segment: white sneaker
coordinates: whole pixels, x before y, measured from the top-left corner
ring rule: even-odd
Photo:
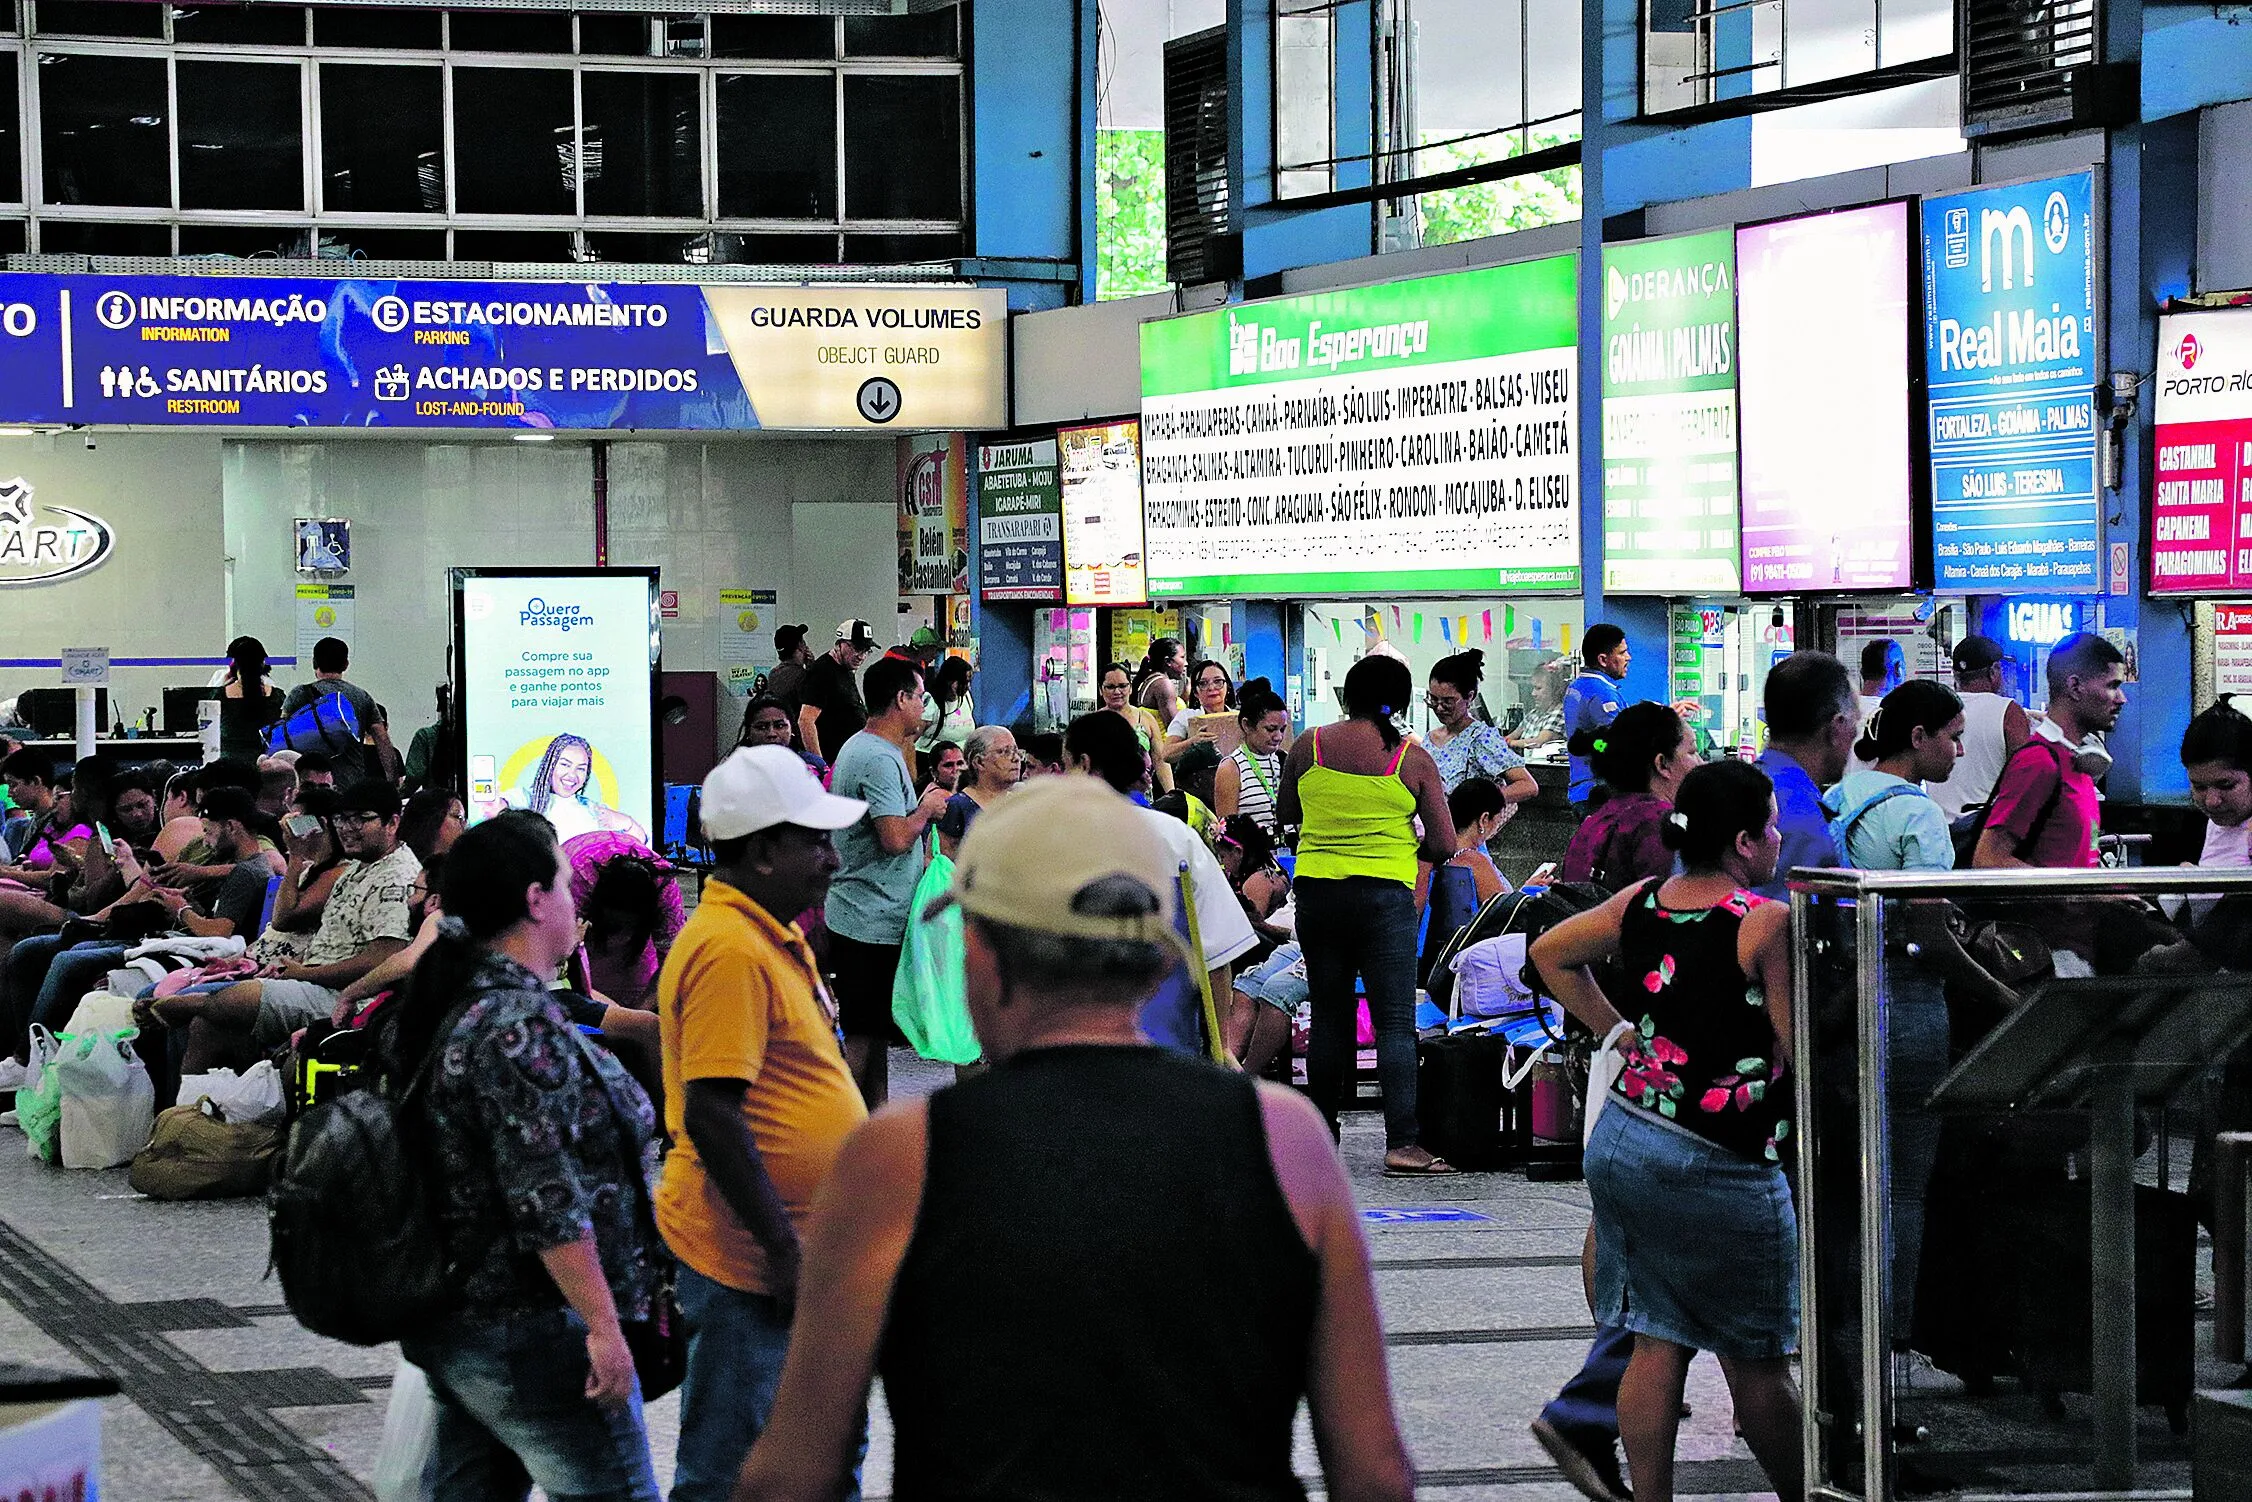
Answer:
[[[28,1066],[12,1057],[0,1057],[0,1094],[18,1091],[24,1087],[28,1074]]]
[[[1937,1368],[1927,1356],[1920,1352],[1896,1353],[1894,1358],[1895,1386],[1897,1392],[1919,1396],[1962,1395],[1966,1390],[1965,1384],[1958,1378]]]
[[[17,1111],[12,1109],[0,1113],[0,1127],[20,1128],[20,1124]]]

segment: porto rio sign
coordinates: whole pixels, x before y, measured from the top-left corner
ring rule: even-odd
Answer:
[[[58,582],[88,572],[105,561],[114,548],[115,536],[105,521],[73,508],[35,502],[32,486],[20,476],[0,482],[0,587]]]

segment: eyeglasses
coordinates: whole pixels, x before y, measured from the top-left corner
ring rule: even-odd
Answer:
[[[1457,695],[1445,695],[1425,694],[1424,699],[1426,706],[1435,711],[1443,713],[1461,706],[1467,701],[1462,697]]]

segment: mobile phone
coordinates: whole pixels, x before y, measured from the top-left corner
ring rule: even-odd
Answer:
[[[284,823],[284,829],[292,838],[303,839],[320,827],[320,821],[315,816],[301,813],[290,816]]]
[[[1542,864],[1527,880],[1525,886],[1529,888],[1544,888],[1553,882],[1558,868],[1556,863],[1551,862]]]

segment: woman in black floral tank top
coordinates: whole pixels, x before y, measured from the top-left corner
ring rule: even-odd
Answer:
[[[1790,1148],[1792,1084],[1787,1075],[1791,1008],[1788,911],[1748,890],[1771,879],[1780,851],[1772,784],[1756,766],[1730,761],[1699,766],[1682,782],[1663,833],[1682,861],[1682,875],[1639,883],[1535,940],[1530,953],[1550,989],[1580,1021],[1614,1041],[1624,1065],[1590,1136],[1584,1165],[1596,1218],[1598,1319],[1634,1332],[1635,1347],[1619,1392],[1619,1421],[1638,1502],[1673,1498],[1673,1451],[1687,1369],[1695,1351],[1710,1350],[1721,1360],[1742,1431],[1783,1502],[1803,1495],[1799,1406],[1786,1364],[1797,1343],[1797,1232],[1791,1196],[1780,1165]],[[1626,994],[1605,996],[1589,967],[1613,958]]]

